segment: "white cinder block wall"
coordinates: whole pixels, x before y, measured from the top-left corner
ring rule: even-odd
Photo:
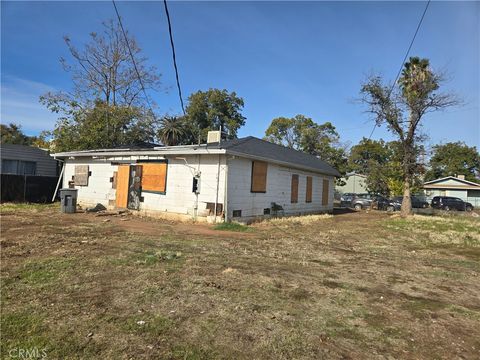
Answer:
[[[197,200],[196,194],[192,192],[193,177],[196,172],[200,172],[200,192],[198,196],[198,216],[207,216],[206,206],[207,202],[215,203],[217,195],[217,173],[219,173],[218,203],[223,204],[225,200],[224,196],[226,166],[225,165],[225,155],[220,155],[220,168],[218,165],[219,155],[202,154],[186,156],[181,155],[175,156],[165,156],[168,161],[166,194],[150,193],[143,190],[142,194],[144,201],[140,203],[140,211],[151,212],[165,212],[193,215]],[[116,197],[116,190],[112,188],[110,180],[114,172],[118,170],[118,166],[110,163],[117,161],[132,161],[132,165],[136,161],[147,160],[164,159],[164,157],[156,156],[120,156],[97,160],[91,158],[67,160],[64,176],[64,186],[66,187],[74,174],[76,165],[88,165],[91,173],[87,186],[75,186],[78,191],[78,203],[83,206],[93,206],[99,203],[107,207],[112,207]]]
[[[64,188],[68,187],[68,182],[71,181],[75,173],[75,166],[80,165],[88,165],[91,173],[88,180],[88,186],[77,186],[74,188],[78,189],[78,196],[77,203],[83,206],[93,206],[100,203],[106,207],[108,207],[110,199],[115,199],[115,189],[112,189],[112,184],[109,179],[113,176],[113,172],[118,170],[116,165],[111,165],[110,161],[100,160],[93,160],[90,158],[79,158],[81,159],[68,160],[66,161],[63,179],[63,186]]]
[[[219,155],[194,155],[188,156],[168,157],[166,194],[161,194],[142,192],[145,201],[141,205],[141,210],[170,212],[180,214],[188,214],[193,216],[196,202],[196,194],[192,192],[193,178],[196,172],[200,172],[200,192],[198,195],[198,216],[204,216],[207,214],[206,209],[207,202],[215,203],[216,197],[217,174],[219,170],[219,180],[218,203],[223,204],[224,200],[225,174],[225,155],[220,155],[220,170],[218,166]],[[186,162],[180,158],[186,158]]]
[[[228,176],[226,180],[227,166],[226,155],[200,154],[198,155],[170,155],[164,156],[168,160],[166,194],[161,194],[142,191],[143,200],[140,204],[140,211],[147,213],[174,213],[183,215],[204,217],[208,214],[206,207],[208,202],[215,203],[217,191],[217,173],[219,174],[218,189],[218,203],[223,205],[228,195],[227,211],[229,220],[248,221],[255,217],[264,216],[264,208],[270,208],[273,202],[282,206],[286,215],[328,212],[333,211],[334,177],[285,167],[268,163],[267,176],[267,193],[251,193],[251,182],[252,160],[243,158],[228,156]],[[88,165],[91,175],[87,186],[75,186],[78,190],[78,203],[83,206],[93,206],[100,203],[108,208],[115,207],[116,190],[112,188],[111,178],[119,165],[112,165],[111,162],[126,161],[132,162],[146,160],[164,159],[163,156],[116,156],[103,159],[81,158],[67,160],[64,175],[65,188],[74,174],[76,165]],[[293,174],[299,174],[298,202],[291,204],[291,179]],[[322,204],[323,179],[329,179],[329,198],[327,207]],[[200,171],[200,192],[197,197],[192,191],[193,175]],[[306,176],[312,176],[312,202],[306,203]],[[242,210],[242,218],[233,218],[233,210]],[[226,181],[228,181],[228,188],[225,194]],[[217,165],[220,158],[220,166]]]
[[[331,212],[333,208],[334,182],[334,177],[280,166],[268,162],[267,175],[267,189],[266,193],[251,193],[251,180],[252,160],[238,157],[233,159],[228,158],[228,186],[227,190],[228,198],[228,216],[230,220],[247,220],[252,217],[263,216],[265,208],[270,208],[272,202],[282,206],[286,215],[326,212]],[[291,203],[291,180],[293,174],[299,174],[298,203]],[[323,179],[329,179],[329,197],[327,206],[322,205]],[[312,176],[312,202],[306,203],[306,176]],[[233,218],[233,210],[242,210],[242,215],[241,219]]]

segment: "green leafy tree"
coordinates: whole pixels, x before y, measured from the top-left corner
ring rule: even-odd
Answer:
[[[423,139],[418,130],[424,115],[428,112],[444,109],[459,103],[451,94],[438,93],[442,79],[441,75],[434,72],[430,67],[429,60],[412,56],[404,66],[399,82],[391,86],[386,85],[381,77],[377,76],[370,77],[361,87],[362,100],[368,107],[378,125],[386,123],[388,128],[397,138],[402,148],[402,163],[403,191],[402,216],[412,215],[411,196],[411,184],[417,175],[418,164],[415,151],[416,147]]]
[[[190,95],[188,99],[188,103],[186,108],[185,125],[193,131],[196,139],[202,141],[206,140],[208,131],[222,129],[230,139],[236,138],[238,129],[245,124],[245,118],[242,114],[244,103],[243,99],[234,92],[229,92],[226,90],[210,89],[207,91],[198,91]]]
[[[378,140],[374,140],[363,138],[359,143],[351,148],[348,161],[348,165],[349,171],[354,171],[367,176],[366,183],[369,192],[392,196],[402,195],[403,191],[403,173],[402,169],[403,149],[401,145],[398,141],[386,142],[382,139]],[[423,164],[417,162],[417,167],[415,170],[416,176],[412,178],[411,187],[413,193],[419,191],[421,186],[421,176],[424,172]],[[417,145],[415,149],[415,158],[424,151],[422,146]]]
[[[371,140],[364,137],[359,143],[351,148],[348,160],[348,167],[350,171],[354,171],[367,176],[366,181],[367,188],[371,193],[387,194],[390,192],[388,184],[388,180],[389,176],[385,170],[391,156],[391,152],[387,144],[382,140]]]
[[[30,137],[24,134],[21,129],[21,126],[13,123],[7,124],[9,125],[0,124],[1,144],[9,144],[30,145],[31,141]]]
[[[29,136],[25,135],[21,129],[21,126],[13,123],[6,125],[0,124],[1,142],[3,144],[15,144],[33,146],[38,147],[44,149],[49,149],[50,145],[49,140],[48,142],[49,132],[47,131],[43,131],[37,136]]]
[[[429,169],[425,176],[425,180],[427,181],[448,176],[460,175],[464,175],[466,180],[480,183],[478,176],[480,175],[480,154],[475,146],[471,147],[467,146],[464,142],[451,142],[433,146],[433,153],[429,163]]]
[[[52,133],[52,135],[55,140],[55,151],[85,150],[90,149],[115,147],[121,145],[126,145],[141,142],[152,142],[155,136],[153,123],[155,120],[147,114],[141,113],[142,109],[134,107],[108,105],[102,101],[98,100],[93,107],[84,111],[78,111],[71,116],[60,119]]]
[[[189,123],[186,122],[184,117],[166,116],[160,121],[160,125],[157,134],[158,139],[165,145],[170,146],[182,144],[189,144],[194,142],[194,135]]]
[[[303,115],[297,115],[292,118],[281,117],[273,119],[270,125],[266,130],[264,139],[271,142],[298,150],[317,156],[330,164],[336,168],[342,173],[346,173],[347,163],[346,151],[340,144],[340,138],[334,126],[329,122],[322,124],[318,124],[311,119]]]
[[[81,48],[74,46],[71,39],[66,36],[64,40],[71,56],[71,61],[60,59],[64,70],[72,75],[72,90],[55,93],[45,93],[39,100],[52,112],[60,115],[52,135],[56,151],[60,151],[115,146],[123,142],[133,143],[153,139],[156,123],[150,106],[154,102],[150,99],[146,99],[143,90],[158,90],[160,85],[160,76],[155,67],[147,65],[147,59],[142,53],[134,38],[127,33],[128,44],[124,37],[119,23],[110,20],[103,23],[103,33],[90,33],[90,41]],[[124,138],[127,134],[130,138]]]

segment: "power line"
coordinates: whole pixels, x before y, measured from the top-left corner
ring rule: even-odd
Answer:
[[[154,117],[154,113],[143,83],[143,81],[138,70],[128,39],[128,38],[125,31],[116,5],[115,0],[112,0],[113,5],[118,19],[119,24],[121,28],[130,56],[138,79],[146,101],[148,106],[149,107],[152,114]]]
[[[417,35],[422,23],[428,8],[431,1],[432,0],[428,0],[422,15],[418,24],[416,30],[408,48],[395,79],[388,93],[388,97],[390,97],[393,90],[399,78],[403,68],[404,64],[408,57],[410,51],[412,47]],[[376,121],[368,139],[370,140],[377,126],[377,125]]]
[[[167,0],[164,0],[164,6],[168,24],[168,26],[170,41],[172,52],[173,61],[175,72],[179,98],[180,98],[181,107],[184,115],[185,115],[184,103],[183,100],[182,93],[180,85],[178,70],[176,60],[176,56],[174,42],[172,32],[170,17],[167,4]]]

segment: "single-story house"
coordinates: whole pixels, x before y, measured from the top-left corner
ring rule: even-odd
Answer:
[[[78,203],[86,207],[100,203],[109,208],[128,208],[148,215],[171,214],[212,221],[227,220],[250,221],[259,217],[267,217],[275,214],[288,215],[329,212],[333,211],[334,179],[340,175],[338,171],[317,157],[250,136],[238,139],[212,142],[200,145],[162,146],[146,148],[123,148],[65,152],[52,155],[65,162],[64,183],[78,189]]]
[[[0,144],[0,152],[1,174],[19,175],[42,176],[54,177],[58,175],[57,161],[51,157],[48,151],[36,147],[23,145],[11,144]]]
[[[0,144],[0,166],[1,182],[0,201],[5,202],[9,201],[28,202],[46,202],[51,201],[58,182],[59,171],[58,161],[51,157],[48,151],[36,147],[23,145],[11,144]]]
[[[347,193],[357,193],[355,194],[363,193],[367,193],[367,188],[366,181],[367,175],[359,174],[355,172],[351,172],[346,174],[342,179],[345,184],[340,186],[336,186],[337,193],[341,195]]]
[[[436,196],[447,196],[456,197],[471,203],[476,207],[480,207],[480,184],[465,180],[464,175],[459,175],[456,177],[452,176],[436,179],[431,181],[425,182],[423,187],[426,197],[429,201]]]

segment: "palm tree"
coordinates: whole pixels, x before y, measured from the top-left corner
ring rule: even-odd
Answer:
[[[158,132],[158,136],[163,145],[169,146],[178,145],[181,141],[185,133],[185,125],[183,121],[179,118],[175,116],[165,116],[160,123],[160,127]]]

